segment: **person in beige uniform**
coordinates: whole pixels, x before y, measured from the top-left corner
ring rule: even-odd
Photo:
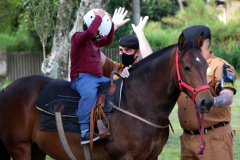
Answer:
[[[214,97],[214,106],[211,112],[204,115],[204,130],[205,150],[203,155],[197,155],[200,145],[200,141],[201,135],[200,135],[198,123],[196,115],[196,110],[194,104],[190,98],[185,94],[181,93],[177,102],[178,104],[178,115],[181,126],[183,130],[182,136],[180,137],[181,141],[181,159],[184,160],[211,160],[215,159],[220,160],[233,160],[233,137],[235,136],[235,132],[232,128],[230,123],[231,121],[231,110],[230,106],[233,101],[233,96],[236,92],[235,84],[234,83],[237,77],[236,72],[232,66],[224,60],[215,56],[213,52],[210,51],[211,36],[210,29],[206,26],[201,25],[197,25],[184,29],[182,32],[187,39],[195,41],[200,34],[204,31],[204,38],[205,38],[203,46],[201,47],[203,56],[207,61],[209,65],[207,72],[207,81],[210,87],[211,92]]]
[[[137,36],[131,35],[125,35],[119,39],[119,53],[122,64],[113,61],[107,57],[102,53],[101,54],[101,63],[103,70],[103,75],[110,78],[111,72],[114,71],[118,72],[122,77],[126,78],[130,75],[128,71],[129,68],[134,64],[139,62],[138,55],[139,57],[140,53],[143,59],[152,53],[152,50],[144,34],[144,28],[147,21],[149,17],[145,16],[143,19],[141,18],[139,23],[137,27],[133,24],[132,23],[132,27],[136,35]],[[118,78],[115,74],[114,78]]]

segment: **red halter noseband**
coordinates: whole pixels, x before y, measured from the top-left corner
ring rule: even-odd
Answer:
[[[198,88],[197,89],[193,88],[181,80],[180,73],[179,73],[178,58],[178,47],[176,50],[176,64],[177,74],[178,78],[179,88],[181,91],[182,93],[183,91],[182,86],[193,92],[192,98],[191,98],[195,105],[195,97],[197,93],[205,89],[211,88],[208,86],[210,85],[205,85]]]

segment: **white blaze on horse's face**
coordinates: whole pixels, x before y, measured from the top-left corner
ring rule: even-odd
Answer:
[[[201,62],[199,58],[197,56],[196,61],[197,61]]]

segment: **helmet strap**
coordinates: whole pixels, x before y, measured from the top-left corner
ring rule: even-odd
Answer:
[[[97,33],[97,37],[96,35],[92,40],[92,41],[96,42],[100,41],[103,37],[102,35],[98,34]]]

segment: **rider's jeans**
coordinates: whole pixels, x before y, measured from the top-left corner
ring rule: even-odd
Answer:
[[[83,129],[90,128],[90,124],[89,126],[90,120],[90,115],[92,107],[96,104],[97,100],[97,90],[99,85],[104,82],[110,81],[110,79],[103,76],[101,77],[96,76],[88,74],[82,73],[79,74],[79,75],[74,81],[71,86],[73,90],[77,91],[80,94],[81,98],[78,105],[78,122],[80,125],[81,130]]]

